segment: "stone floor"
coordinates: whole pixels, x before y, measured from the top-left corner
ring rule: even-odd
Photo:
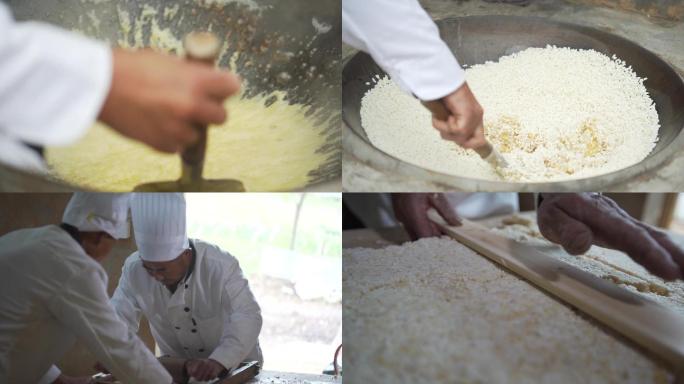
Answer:
[[[659,18],[652,18],[645,14],[557,0],[530,0],[529,5],[525,6],[486,2],[482,0],[419,0],[423,6],[434,19],[439,19],[456,16],[499,14],[504,15],[537,16],[583,25],[603,30],[622,36],[639,44],[653,52],[668,62],[684,77],[684,21],[676,21]],[[345,191],[392,191],[445,190],[444,186],[386,173],[362,162],[346,150],[343,159],[343,187]],[[684,148],[661,167],[626,182],[607,186],[604,190],[615,191],[669,192],[684,190]],[[347,58],[356,52],[350,46],[343,46],[343,56]]]

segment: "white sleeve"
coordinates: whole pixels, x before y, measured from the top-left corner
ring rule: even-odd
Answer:
[[[142,314],[140,307],[130,283],[130,267],[128,263],[124,263],[124,265],[119,282],[111,299],[110,302],[120,319],[125,323],[132,334],[137,334]]]
[[[454,192],[449,192],[444,194],[456,214],[460,217],[471,220],[482,219],[489,217],[500,215],[507,215],[519,212],[519,201],[517,193],[509,192],[485,193],[480,192],[476,193]]]
[[[406,91],[412,93],[421,100],[434,100],[439,99],[453,92],[465,82],[465,73],[449,48],[441,38],[437,27],[430,17],[421,7],[417,0],[342,0],[342,36],[344,42],[370,54],[376,62]]]
[[[61,290],[48,303],[51,313],[83,343],[95,357],[102,364],[120,381],[126,383],[155,384],[167,384],[172,382],[172,378],[140,339],[128,332],[126,325],[119,320],[113,308],[109,304],[104,282],[106,278],[103,271],[99,275],[94,271],[87,271],[75,276],[65,283]]]
[[[39,380],[38,384],[51,384],[61,375],[61,371],[54,365],[52,366],[51,366],[47,373]]]
[[[43,145],[63,145],[71,143],[83,135],[96,119],[108,93],[112,75],[112,51],[107,45],[58,28],[47,24],[34,22],[14,22],[6,5],[0,3],[0,130],[6,135],[32,144]]]
[[[230,271],[226,271],[227,275],[224,282],[221,303],[223,310],[223,318],[224,322],[223,333],[218,346],[209,357],[219,362],[226,368],[230,369],[234,368],[242,362],[255,347],[262,325],[262,318],[260,309],[237,262],[236,261]]]

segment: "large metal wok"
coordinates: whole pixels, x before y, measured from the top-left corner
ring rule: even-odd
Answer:
[[[179,5],[176,16],[172,18],[158,18],[161,28],[170,28],[176,36],[182,36],[194,30],[208,29],[229,42],[229,51],[220,65],[226,66],[231,53],[238,50],[242,53],[237,63],[237,70],[249,85],[245,98],[260,94],[267,95],[275,90],[286,91],[289,103],[304,104],[308,115],[315,123],[319,134],[325,137],[325,142],[315,151],[325,155],[326,161],[310,166],[307,186],[341,177],[340,108],[340,64],[341,9],[339,0],[287,0],[65,0],[53,1],[31,0],[8,0],[8,4],[18,20],[41,20],[67,28],[82,31],[90,36],[115,43],[123,37],[117,7],[123,8],[134,18],[140,15],[145,4],[159,9]],[[20,171],[0,165],[0,190],[56,191],[82,188],[61,181]],[[143,42],[149,43],[149,31],[144,31]],[[289,73],[288,77],[281,76],[283,72]]]
[[[684,83],[674,69],[656,55],[642,47],[621,37],[591,28],[534,17],[500,16],[474,16],[445,19],[437,21],[442,37],[456,54],[462,65],[472,65],[496,60],[500,57],[532,47],[543,47],[549,44],[553,45],[596,50],[610,56],[614,54],[631,66],[639,77],[647,78],[644,84],[655,103],[660,122],[659,141],[651,153],[641,162],[627,168],[594,177],[557,182],[535,183],[518,183],[486,180],[475,177],[460,177],[432,171],[400,160],[373,146],[370,142],[361,124],[360,109],[362,96],[374,85],[368,80],[377,75],[385,74],[370,57],[363,53],[356,54],[345,64],[342,77],[343,95],[343,106],[342,117],[347,126],[344,133],[344,148],[361,160],[383,171],[464,190],[481,191],[588,191],[603,190],[607,186],[627,180],[661,165],[677,151],[681,151],[684,143]]]

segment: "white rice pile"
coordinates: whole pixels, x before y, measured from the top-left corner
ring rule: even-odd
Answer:
[[[511,165],[504,178],[510,181],[552,181],[588,177],[621,169],[643,160],[653,148],[658,138],[659,121],[655,107],[640,78],[620,59],[594,51],[548,46],[544,48],[531,48],[466,70],[467,82],[484,109],[485,134]],[[473,151],[460,148],[455,143],[443,140],[432,126],[430,114],[416,99],[405,93],[388,78],[373,78],[376,85],[362,98],[361,113],[362,123],[372,143],[381,150],[410,163],[433,170],[449,174],[495,180],[502,178]]]

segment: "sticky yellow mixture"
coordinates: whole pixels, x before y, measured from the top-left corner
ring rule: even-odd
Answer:
[[[289,105],[282,91],[245,100],[236,95],[225,102],[229,117],[225,125],[210,127],[204,172],[204,179],[237,179],[243,182],[247,190],[255,191],[286,190],[303,187],[307,184],[309,172],[319,167],[326,159],[326,155],[314,152],[324,144],[325,138],[310,117],[305,117],[306,107],[302,105]],[[180,176],[181,162],[179,155],[162,154],[138,142],[125,138],[102,124],[94,125],[80,141],[67,147],[47,148],[46,159],[56,176],[73,184],[88,188],[111,191],[130,191],[138,185],[149,182],[175,180]],[[182,54],[182,43],[167,29],[160,28],[157,22],[158,11],[146,5],[139,18],[131,20],[125,10],[119,9],[120,27],[124,38],[119,40],[119,46],[134,48],[143,46],[141,31],[145,24],[151,25],[150,46],[158,50]],[[170,8],[159,13],[162,18],[175,17],[176,9]],[[274,95],[278,99],[269,106],[265,107],[265,101]],[[231,58],[231,67],[234,71],[236,56]],[[228,48],[224,45],[223,56]],[[249,84],[243,84],[243,88],[248,88]]]
[[[277,101],[267,108],[263,104],[265,98],[241,99],[234,97],[226,103],[229,113],[229,121],[221,126],[210,127],[204,173],[204,178],[212,179],[229,178],[241,180],[248,190],[278,190],[291,189],[303,186],[307,183],[307,174],[325,160],[325,156],[314,152],[323,144],[324,138],[318,134],[312,122],[304,116],[304,111],[301,105],[289,105],[284,101]],[[51,148],[46,152],[47,160],[56,173],[69,182],[90,188],[112,191],[129,191],[139,184],[156,181],[170,181],[180,177],[180,156],[163,154],[122,136],[102,124],[96,124],[78,143],[67,147]]]

